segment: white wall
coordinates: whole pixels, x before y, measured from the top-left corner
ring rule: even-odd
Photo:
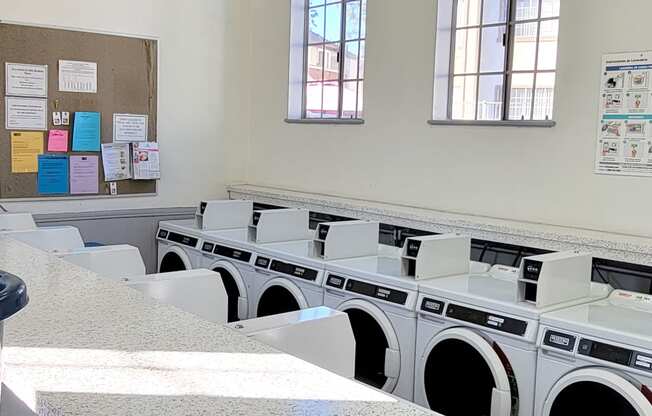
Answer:
[[[230,175],[226,161],[232,145],[225,138],[225,75],[232,68],[225,63],[228,51],[225,45],[231,44],[231,31],[234,27],[229,16],[236,0],[122,0],[100,1],[76,0],[0,0],[0,19],[14,21],[157,37],[159,41],[159,79],[158,138],[161,148],[162,179],[157,197],[149,197],[57,202],[13,203],[4,205],[11,210],[28,210],[34,212],[68,212],[147,207],[166,207],[193,206],[200,198],[225,196],[224,184],[238,178]]]
[[[432,127],[425,122],[431,116],[435,9],[434,0],[369,0],[365,99],[366,125],[360,126],[287,125],[283,122],[287,107],[289,1],[250,0],[249,23],[242,31],[250,36],[248,47],[243,44],[240,67],[253,71],[243,83],[251,90],[249,183],[421,206],[463,213],[652,236],[652,179],[599,176],[593,174],[601,54],[609,52],[652,49],[651,2],[647,0],[616,2],[609,0],[562,0],[559,69],[556,108],[557,128]]]

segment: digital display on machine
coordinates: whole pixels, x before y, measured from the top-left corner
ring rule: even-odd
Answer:
[[[200,205],[200,213],[203,214],[204,214],[207,206],[207,202],[201,202]]]
[[[214,244],[208,242],[204,242],[203,246],[202,247],[202,251],[210,253],[212,253],[214,249]]]
[[[421,245],[421,241],[419,240],[414,240],[408,239],[407,242],[407,246],[406,253],[408,257],[412,257],[416,258],[418,255]]]
[[[421,310],[427,312],[433,313],[439,315],[443,314],[444,306],[444,302],[428,298],[424,298],[421,305]]]
[[[184,245],[192,247],[196,247],[198,243],[199,240],[197,238],[186,236],[179,234],[171,232],[170,231],[168,238],[169,241],[171,241]]]
[[[233,248],[219,245],[215,245],[214,254],[248,263],[251,259],[253,253]]]
[[[259,212],[254,212],[253,215],[252,222],[254,226],[257,226],[259,222],[261,215],[261,213]]]
[[[387,288],[364,282],[351,279],[349,279],[346,284],[346,290],[351,292],[397,304],[404,305],[407,300],[408,294],[405,292]]]
[[[318,271],[305,267],[287,263],[281,262],[277,260],[273,260],[271,265],[270,270],[296,277],[306,280],[313,281],[317,280]]]
[[[334,287],[340,289],[344,288],[344,284],[346,279],[342,277],[330,274],[327,281],[327,286]]]
[[[474,324],[499,331],[521,336],[525,335],[527,328],[527,322],[503,316],[458,305],[450,304],[447,309],[446,314],[447,317]]]
[[[330,227],[329,225],[320,225],[319,228],[318,235],[318,239],[321,240],[326,240]]]
[[[268,268],[270,263],[270,259],[265,257],[259,256],[256,259],[255,264],[258,268],[259,267],[267,269]]]
[[[555,348],[570,352],[574,349],[576,341],[576,337],[571,335],[549,330],[545,334],[544,340],[543,341],[544,345]]]
[[[166,239],[168,235],[168,231],[161,229],[158,234],[158,238],[161,238]]]
[[[599,342],[583,339],[582,338],[579,348],[579,354],[625,366],[630,366],[632,358],[633,352],[627,349]]]
[[[523,279],[538,281],[541,271],[543,264],[542,262],[533,260],[525,259],[523,266]]]

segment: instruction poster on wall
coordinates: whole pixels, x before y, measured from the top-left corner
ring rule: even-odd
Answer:
[[[628,176],[652,176],[652,86],[650,78],[652,74],[652,52],[634,52],[604,55],[602,65],[601,91],[598,144],[597,148],[595,173],[602,174]]]

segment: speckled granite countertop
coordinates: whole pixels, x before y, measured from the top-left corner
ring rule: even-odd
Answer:
[[[556,251],[571,250],[580,250],[601,258],[638,264],[652,266],[652,239],[648,238],[615,234],[589,230],[514,221],[444,212],[420,208],[345,198],[333,196],[307,193],[254,185],[231,185],[226,188],[232,198],[252,199],[257,202],[294,207],[300,207],[341,216],[373,220],[396,225],[442,233],[455,232],[478,239]]]
[[[181,311],[145,298],[140,293],[15,241],[0,238],[0,268],[23,278],[27,284],[31,303],[22,311],[4,323],[2,416],[45,415],[67,416],[240,415],[402,415],[425,416],[433,413],[331,373],[245,337],[224,327],[207,322]]]

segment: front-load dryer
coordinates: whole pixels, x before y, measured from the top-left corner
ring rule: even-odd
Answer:
[[[557,253],[524,259],[519,270],[497,265],[487,274],[456,276],[420,282],[419,288],[416,348],[414,402],[448,416],[531,416],[533,411],[537,357],[536,341],[540,315],[545,312],[603,298],[608,295],[610,288],[605,285],[591,285],[591,257],[573,253]],[[519,299],[519,289],[525,271],[530,278],[534,272],[539,280],[539,303]],[[555,296],[564,291],[571,298],[562,302],[559,296],[554,303],[548,304],[544,293],[553,288],[551,281],[557,284]],[[583,283],[586,291],[585,296],[576,296],[570,288],[573,280]]]
[[[259,280],[254,269],[257,248],[263,243],[298,240],[307,238],[309,234],[309,212],[304,209],[277,209],[275,210],[253,211],[250,222],[246,228],[238,228],[227,230],[204,232],[201,250],[202,254],[202,267],[218,272],[221,276],[229,298],[228,321],[232,322],[254,317],[252,313],[256,295],[252,295]]]
[[[593,303],[552,312],[542,315],[538,341],[539,348],[537,374],[535,416],[598,415],[621,416],[652,416],[652,296],[617,290],[612,293],[609,298]]]

